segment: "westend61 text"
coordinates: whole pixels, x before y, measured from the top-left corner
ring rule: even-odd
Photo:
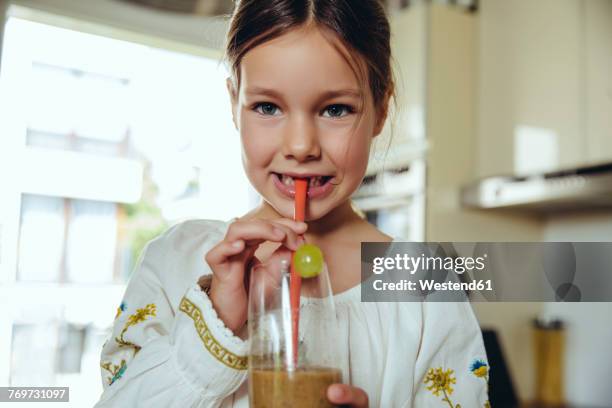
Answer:
[[[469,282],[437,282],[433,280],[420,280],[417,282],[406,280],[402,280],[398,282],[385,282],[381,280],[375,280],[373,283],[373,288],[378,291],[413,291],[417,290],[424,291],[481,291],[485,290],[489,291],[493,290],[491,280],[476,280]]]

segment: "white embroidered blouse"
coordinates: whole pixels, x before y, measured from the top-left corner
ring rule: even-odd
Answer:
[[[247,364],[247,342],[245,333],[233,334],[217,316],[212,304],[197,282],[200,277],[212,272],[204,260],[205,253],[223,238],[229,223],[221,221],[195,220],[179,224],[148,244],[129,283],[115,320],[112,333],[102,350],[101,369],[104,391],[96,408],[117,407],[182,407],[248,407]],[[487,390],[488,366],[480,329],[469,303],[413,302],[366,303],[360,301],[360,285],[334,296],[336,311],[341,323],[340,339],[349,365],[343,374],[344,381],[367,391],[371,407],[488,407]]]

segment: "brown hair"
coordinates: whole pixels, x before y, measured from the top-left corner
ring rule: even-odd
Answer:
[[[226,43],[226,58],[230,67],[236,91],[240,85],[240,63],[245,54],[256,46],[286,33],[292,29],[312,24],[336,35],[349,52],[353,63],[351,66],[358,78],[364,83],[368,80],[376,111],[380,114],[389,98],[395,96],[395,84],[391,67],[390,28],[384,9],[378,0],[236,0],[236,6],[232,15]],[[361,62],[366,64],[367,74],[363,72]],[[355,51],[361,59],[355,58]]]

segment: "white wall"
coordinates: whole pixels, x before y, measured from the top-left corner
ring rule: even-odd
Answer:
[[[427,241],[540,241],[542,221],[510,213],[483,212],[463,209],[460,202],[460,188],[477,178],[478,152],[479,145],[477,129],[479,111],[477,90],[480,84],[478,58],[479,34],[479,14],[467,14],[461,9],[433,4],[430,8],[428,16],[427,109],[427,137],[431,146],[428,156],[426,237]],[[530,340],[530,322],[541,310],[541,305],[536,303],[474,303],[473,307],[482,327],[497,329],[514,380],[521,397],[528,400],[533,394],[533,370],[530,348],[524,344]],[[492,161],[501,164],[508,154],[507,150],[495,149],[489,152]]]
[[[513,173],[515,169],[514,137],[517,125],[524,125],[552,130],[557,134],[559,147],[558,166],[570,166],[581,163],[612,159],[612,0],[482,0],[479,12],[478,153],[476,157],[475,177]],[[530,306],[513,304],[475,305],[482,324],[490,323],[507,335],[503,337],[513,371],[523,398],[533,396],[533,365],[522,350],[530,352],[531,332],[528,328],[528,319],[539,313],[555,315],[567,321],[566,378],[565,384],[568,403],[610,407],[612,391],[609,387],[612,367],[612,304],[570,304],[550,303]],[[534,240],[553,241],[612,241],[612,211],[561,214],[541,220]]]
[[[612,400],[612,388],[610,382],[612,373],[612,303],[581,303],[577,304],[557,303],[544,304],[544,314],[558,317],[567,323],[567,331],[565,359],[566,366],[565,375],[566,396],[568,401],[577,405],[609,407]],[[612,241],[612,212],[573,213],[557,215],[548,219],[544,229],[544,237],[546,241]]]

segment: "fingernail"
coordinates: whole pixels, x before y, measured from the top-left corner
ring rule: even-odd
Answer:
[[[300,246],[305,243],[305,241],[303,237],[304,236],[299,235],[297,238],[297,245]]]
[[[231,245],[236,248],[238,248],[242,247],[243,242],[242,240],[238,240],[238,241],[233,242]]]
[[[335,400],[343,398],[344,394],[344,391],[342,387],[340,386],[332,386],[331,390],[330,391],[330,396]]]

